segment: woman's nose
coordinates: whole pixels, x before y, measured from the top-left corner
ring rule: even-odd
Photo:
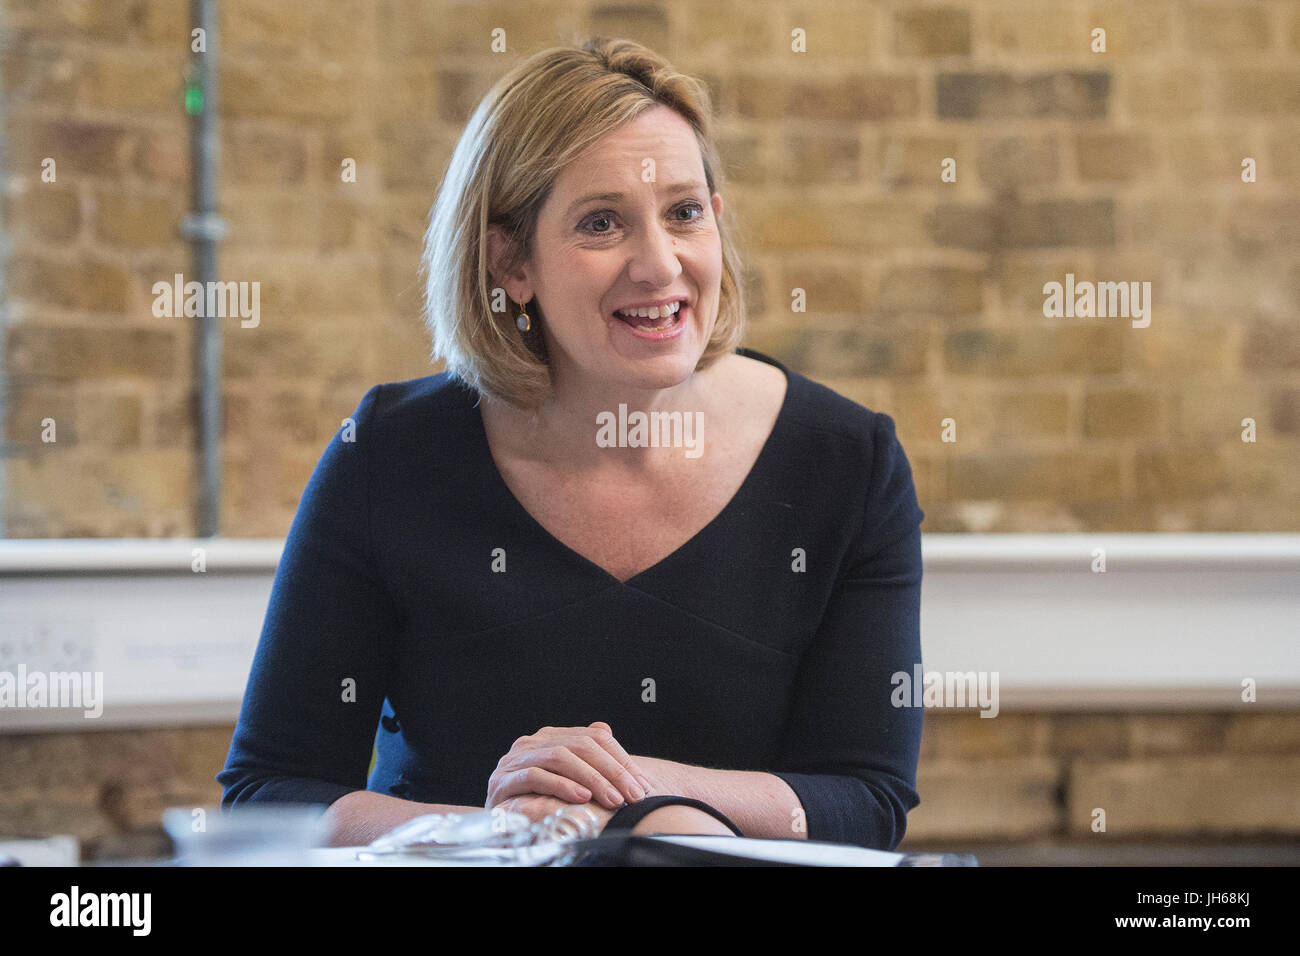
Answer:
[[[632,257],[629,269],[629,278],[634,281],[660,287],[670,284],[682,271],[675,244],[675,238],[670,230],[662,224],[654,224],[640,231],[639,235],[633,240]]]

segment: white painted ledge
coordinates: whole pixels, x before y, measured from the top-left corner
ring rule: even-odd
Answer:
[[[923,535],[922,643],[926,670],[997,673],[1000,710],[1189,710],[1300,707],[1300,534],[1073,534],[1069,535]],[[284,541],[212,539],[0,540],[0,670],[103,671],[105,713],[92,719],[73,709],[0,707],[0,732],[218,723],[235,720]],[[1257,685],[1257,703],[1241,702],[1241,682],[1249,677]],[[1093,571],[1095,550],[1105,550],[1105,574]],[[204,549],[205,573],[190,570],[198,548]]]
[[[1117,568],[1148,569],[1254,569],[1275,568],[1300,573],[1300,534],[938,534],[922,535],[926,571],[982,571],[1005,568],[1036,570],[1065,570],[1090,569],[1094,549],[1105,549],[1108,570]]]
[[[1300,534],[1071,534],[1067,535],[923,535],[925,566],[921,623],[926,670],[997,672],[1002,709],[1185,710],[1300,707]],[[1256,702],[1242,702],[1242,683],[1254,681]],[[1104,551],[1105,573],[1094,572],[1095,554]]]
[[[282,539],[0,539],[0,575],[95,572],[178,571],[190,572],[195,548],[204,550],[208,569],[243,572],[275,572],[283,547]]]
[[[1300,572],[1300,534],[923,534],[925,571],[986,570],[996,568],[1077,569],[1081,561],[1090,566],[1093,549],[1105,548],[1109,565],[1121,560],[1132,567],[1217,567],[1221,569],[1275,567]],[[283,546],[283,539],[0,539],[0,574],[97,571],[172,571],[190,566],[193,549],[205,549],[210,566],[231,571],[275,571]]]

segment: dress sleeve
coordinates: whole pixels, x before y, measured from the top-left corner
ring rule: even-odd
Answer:
[[[778,775],[790,785],[804,806],[808,838],[892,851],[904,837],[907,813],[921,802],[915,788],[923,718],[921,708],[892,706],[892,675],[901,671],[911,676],[920,659],[919,621],[922,566],[920,524],[925,515],[918,505],[910,467],[889,415],[876,413],[865,516],[818,632],[801,662]]]
[[[254,801],[329,804],[348,793],[365,788],[375,732],[385,693],[398,612],[378,575],[370,538],[369,460],[374,456],[373,413],[383,385],[369,389],[352,415],[353,428],[341,427],[323,453],[301,497],[275,576],[267,611],[225,767],[215,778],[223,787],[223,808]]]

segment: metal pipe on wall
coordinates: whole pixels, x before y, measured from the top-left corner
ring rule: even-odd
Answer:
[[[10,401],[6,353],[11,318],[7,288],[7,267],[12,250],[4,220],[0,217],[0,538],[8,537],[7,476],[7,461],[10,451],[7,445],[9,406]],[[3,71],[0,71],[0,181],[7,193],[12,193],[16,180],[11,178],[7,142],[7,108],[10,103],[5,91]],[[9,42],[4,19],[6,11],[0,6],[0,50],[6,49]]]
[[[192,119],[192,211],[182,223],[181,234],[192,243],[195,277],[203,289],[211,289],[218,272],[217,243],[226,235],[226,225],[218,211],[218,179],[220,148],[218,129],[218,88],[216,62],[219,47],[216,0],[192,0],[192,19],[202,34],[192,37],[192,55],[186,87],[186,109]],[[222,338],[218,316],[209,313],[208,305],[213,299],[205,295],[194,351],[197,391],[196,409],[198,418],[199,484],[196,520],[196,537],[215,537],[220,531],[222,400]]]

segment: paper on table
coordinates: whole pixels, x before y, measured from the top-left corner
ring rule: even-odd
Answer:
[[[775,862],[807,865],[853,867],[898,867],[905,855],[844,845],[793,840],[766,840],[725,836],[657,835],[644,838],[673,842],[690,848]],[[324,848],[308,851],[312,858],[310,865],[327,866],[377,865],[384,866],[466,866],[477,865],[500,866],[502,862],[492,856],[490,851],[479,851],[481,858],[475,859],[472,851],[458,859],[405,856],[371,859],[358,859],[358,854],[366,851],[364,847]]]
[[[766,840],[738,837],[705,835],[653,835],[652,839],[662,840],[697,849],[724,854],[777,862],[825,866],[880,867],[897,867],[905,854],[868,849],[844,845],[796,840]]]

